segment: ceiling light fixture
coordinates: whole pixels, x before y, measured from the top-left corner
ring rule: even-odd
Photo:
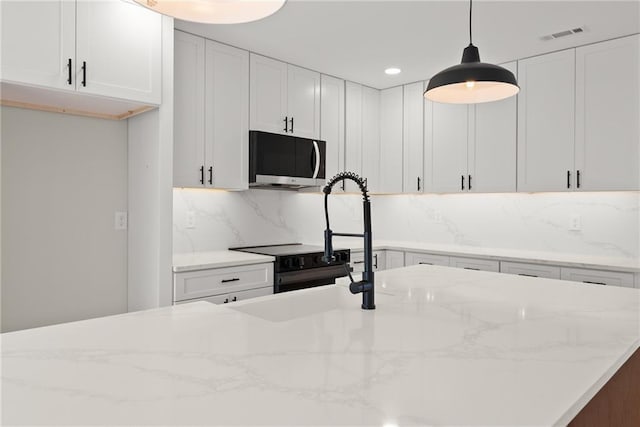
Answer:
[[[443,103],[464,104],[470,104],[495,101],[515,95],[520,91],[515,76],[508,70],[499,66],[480,62],[479,50],[472,42],[472,0],[469,1],[469,30],[470,44],[464,49],[461,64],[450,67],[434,75],[429,82],[427,89],[424,93],[424,97],[432,101]]]
[[[385,73],[388,75],[396,75],[401,73],[401,69],[392,67],[393,68],[389,68],[385,69]]]
[[[152,10],[181,20],[212,24],[231,24],[244,23],[258,20],[273,14],[283,6],[286,0],[134,0],[139,4]]]

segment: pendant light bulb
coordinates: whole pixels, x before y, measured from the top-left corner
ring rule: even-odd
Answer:
[[[287,0],[133,0],[141,5],[164,15],[187,21],[211,24],[234,24],[252,22],[267,17],[278,11]]]
[[[472,42],[472,29],[471,25],[472,9],[472,0],[470,0],[469,17],[469,30],[470,44],[464,49],[461,63],[443,70],[432,77],[429,82],[427,89],[424,93],[424,97],[434,102],[460,104],[470,104],[497,101],[517,94],[519,90],[516,79],[513,73],[506,69],[497,65],[480,62],[480,57],[478,49]]]

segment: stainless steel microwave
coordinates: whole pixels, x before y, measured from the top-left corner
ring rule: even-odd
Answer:
[[[249,187],[261,187],[295,189],[322,186],[325,182],[325,161],[326,145],[325,141],[302,138],[259,131],[249,131]]]

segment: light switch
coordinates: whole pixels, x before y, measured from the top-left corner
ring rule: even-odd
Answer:
[[[117,211],[116,213],[115,211],[114,228],[116,230],[126,230],[127,228],[127,212],[121,212]]]
[[[572,231],[580,231],[581,229],[581,216],[579,215],[572,215],[570,219],[569,230]]]

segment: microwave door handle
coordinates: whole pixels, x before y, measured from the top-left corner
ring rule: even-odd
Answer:
[[[312,178],[316,180],[319,171],[319,167],[321,162],[320,156],[320,152],[319,147],[317,141],[314,140],[313,142],[315,157],[315,161],[314,172]]]

